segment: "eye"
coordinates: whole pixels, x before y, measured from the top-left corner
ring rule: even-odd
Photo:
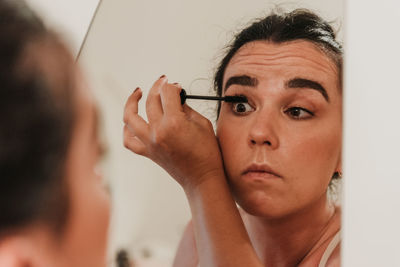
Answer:
[[[294,119],[299,120],[308,119],[314,116],[314,113],[306,109],[299,107],[292,107],[288,109],[284,112]]]
[[[238,102],[240,103],[232,103],[232,109],[234,113],[240,115],[244,115],[255,110],[254,109],[249,103]]]

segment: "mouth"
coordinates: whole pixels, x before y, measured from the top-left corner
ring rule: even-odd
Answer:
[[[244,176],[252,178],[282,178],[282,176],[276,172],[266,164],[253,164],[249,166],[242,174]]]

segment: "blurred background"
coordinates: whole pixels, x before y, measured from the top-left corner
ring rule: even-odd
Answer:
[[[71,50],[75,56],[77,56],[87,33],[91,22],[94,17],[96,10],[100,3],[100,0],[86,0],[82,1],[78,0],[71,0],[67,1],[59,0],[25,0],[26,3],[38,13],[39,13],[51,28],[54,29],[61,34],[69,45]]]
[[[108,146],[108,153],[104,161],[103,170],[111,189],[113,206],[109,254],[110,264],[119,249],[125,249],[138,266],[169,266],[186,223],[190,220],[190,212],[182,190],[163,170],[151,162],[128,151],[122,146],[122,114],[125,101],[130,93],[139,85],[145,94],[156,79],[165,73],[171,82],[179,82],[189,93],[212,94],[212,76],[225,46],[232,38],[234,33],[254,19],[266,14],[272,9],[308,8],[315,11],[334,24],[339,33],[339,40],[345,39],[344,142],[344,222],[343,266],[400,266],[400,259],[396,257],[398,247],[400,218],[398,208],[400,201],[400,171],[399,167],[400,129],[397,109],[400,92],[397,80],[400,57],[400,38],[397,33],[399,24],[396,19],[400,12],[400,4],[392,0],[367,3],[361,0],[337,1],[320,0],[284,1],[250,0],[189,1],[179,0],[160,1],[130,0],[50,0],[27,0],[44,17],[49,25],[63,34],[84,71],[98,102],[102,115],[102,135]],[[198,101],[188,103],[211,120],[215,121],[215,107],[209,103]],[[143,102],[140,114],[145,117]]]

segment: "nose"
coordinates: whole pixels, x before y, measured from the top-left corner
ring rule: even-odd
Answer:
[[[271,149],[276,149],[279,145],[279,139],[277,134],[278,128],[278,123],[276,119],[270,112],[261,112],[260,110],[260,114],[254,114],[255,117],[250,126],[248,141],[250,146],[265,146]]]

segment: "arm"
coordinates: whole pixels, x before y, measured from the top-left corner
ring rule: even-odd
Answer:
[[[184,233],[181,239],[174,259],[173,266],[174,267],[197,267],[198,265],[198,260],[197,249],[195,241],[193,225],[192,221],[190,221],[187,225],[185,229]]]
[[[201,266],[262,266],[252,246],[236,205],[230,193],[223,171],[218,174],[212,175],[200,185],[193,189],[186,191],[192,213],[195,237]]]
[[[178,247],[177,253],[174,260],[173,267],[198,267],[199,255],[202,262],[201,266],[214,266],[214,262],[219,262],[219,266],[261,266],[256,255],[250,256],[255,253],[251,246],[246,232],[237,231],[244,228],[240,215],[232,221],[228,221],[232,215],[237,213],[236,207],[230,211],[230,204],[225,207],[225,202],[230,202],[220,198],[225,195],[230,197],[230,193],[222,194],[218,189],[218,184],[213,182],[205,182],[194,192],[186,192],[188,197],[193,217],[193,221],[188,224]],[[244,257],[236,258],[235,255],[241,255],[241,253],[246,253],[248,257]],[[221,255],[225,255],[224,264],[218,257]],[[197,250],[196,241],[203,249]],[[221,237],[225,237],[220,242],[216,241]],[[223,188],[228,185],[222,184]],[[236,233],[239,238],[235,237]],[[249,262],[254,259],[254,262]]]
[[[150,91],[146,104],[146,110],[149,122],[142,119],[138,114],[138,102],[142,95],[140,90],[135,91],[129,98],[125,107],[124,120],[124,146],[136,153],[148,157],[165,169],[183,188],[188,199],[192,213],[195,238],[201,266],[262,266],[252,246],[227,184],[220,151],[211,123],[205,118],[186,105],[181,106],[179,96],[181,88],[167,83],[166,78],[162,77],[155,83]]]

